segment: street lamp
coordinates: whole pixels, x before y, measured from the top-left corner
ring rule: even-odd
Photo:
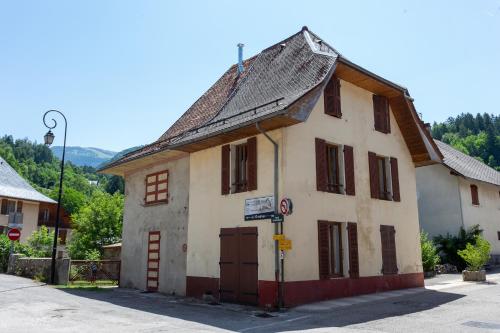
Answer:
[[[51,119],[53,124],[52,126],[48,125],[46,119],[47,114],[54,112],[60,114],[63,118],[65,122],[63,150],[60,168],[60,176],[58,198],[55,225],[53,245],[52,251],[51,272],[51,276],[50,280],[51,284],[55,284],[55,271],[56,261],[57,243],[59,227],[60,212],[61,202],[63,183],[64,169],[65,153],[66,143],[67,121],[63,113],[57,110],[48,110],[43,116],[43,123],[49,130],[44,137],[44,141],[45,145],[50,146],[53,142],[55,136],[54,135],[51,130],[57,126],[57,123],[55,119]]]

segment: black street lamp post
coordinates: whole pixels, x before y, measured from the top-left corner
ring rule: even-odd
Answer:
[[[51,272],[51,276],[50,280],[51,284],[55,284],[56,251],[57,253],[57,243],[59,227],[60,213],[61,201],[63,185],[64,168],[65,158],[66,139],[67,125],[67,121],[63,113],[57,110],[48,110],[43,116],[43,120],[44,124],[49,130],[44,137],[44,142],[48,147],[52,144],[55,137],[51,130],[57,126],[56,120],[52,118],[53,125],[51,126],[47,124],[46,119],[47,114],[54,112],[60,114],[63,118],[65,122],[64,135],[64,140],[62,156],[60,169],[60,176],[58,198],[55,225],[53,245],[52,251]]]

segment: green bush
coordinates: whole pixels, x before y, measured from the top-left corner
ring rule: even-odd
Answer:
[[[467,243],[465,249],[457,251],[458,255],[467,263],[467,269],[471,271],[478,271],[489,261],[490,255],[491,246],[488,241],[487,241],[479,235],[475,237],[475,244]]]
[[[4,272],[7,270],[10,252],[11,242],[7,235],[3,234],[0,234],[0,272]],[[29,245],[19,243],[17,240],[14,244],[14,253],[21,254],[25,256],[32,256],[32,250]]]
[[[92,249],[85,252],[85,260],[97,261],[100,260],[101,256],[101,255],[100,251],[96,249]]]
[[[458,251],[466,248],[467,243],[475,244],[476,235],[477,237],[482,231],[479,227],[479,225],[475,225],[467,230],[461,228],[457,236],[453,236],[449,234],[445,236],[440,235],[434,238],[434,243],[436,244],[438,252],[441,257],[441,261],[444,263],[451,264],[457,267],[458,270],[463,270],[467,265],[463,258],[458,255]]]
[[[32,235],[28,238],[27,243],[28,247],[32,250],[30,256],[40,258],[51,257],[54,235],[54,231],[49,231],[46,226],[42,226],[39,230],[33,232]]]
[[[428,234],[422,230],[420,234],[421,251],[422,261],[423,268],[425,272],[429,272],[434,271],[435,266],[440,263],[440,258],[437,252],[437,248],[432,241],[428,239]]]

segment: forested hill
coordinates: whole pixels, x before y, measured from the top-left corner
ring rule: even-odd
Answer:
[[[65,154],[65,160],[70,161],[75,165],[80,166],[90,166],[96,168],[103,163],[105,163],[114,157],[117,153],[115,152],[98,148],[86,147],[71,146],[67,146]],[[62,154],[63,146],[54,146],[50,148],[56,157],[61,158]]]
[[[54,199],[57,199],[57,193],[59,185],[60,165],[60,161],[49,148],[42,144],[38,144],[27,139],[15,139],[11,136],[6,135],[0,138],[0,155],[24,178],[29,181],[31,185],[41,192]],[[94,192],[99,191],[111,193],[119,192],[123,194],[123,182],[122,177],[97,174],[95,168],[88,166],[77,166],[68,161],[65,164],[63,206],[67,212],[71,214],[77,211],[83,204],[87,202]]]
[[[451,117],[442,123],[438,123],[434,122],[432,126],[432,136],[475,158],[500,171],[500,116],[484,113],[475,116],[469,113],[465,113],[455,117]]]

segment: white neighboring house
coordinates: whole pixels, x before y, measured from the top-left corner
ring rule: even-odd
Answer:
[[[421,227],[432,237],[445,234],[457,235],[461,227],[467,229],[478,224],[483,231],[482,235],[492,245],[492,262],[500,265],[500,173],[474,158],[463,153],[440,141],[435,140],[444,158],[442,163],[418,168],[416,172],[418,199],[419,219]]]
[[[29,237],[39,226],[44,225],[53,228],[55,219],[57,202],[53,200],[34,189],[28,182],[24,179],[0,156],[0,201],[1,205],[0,214],[0,234],[7,233],[9,226],[14,226],[18,225],[22,228],[20,241],[25,242]],[[61,240],[61,245],[66,242],[70,229],[69,220],[64,212],[61,215],[61,227],[59,232],[59,236]]]

